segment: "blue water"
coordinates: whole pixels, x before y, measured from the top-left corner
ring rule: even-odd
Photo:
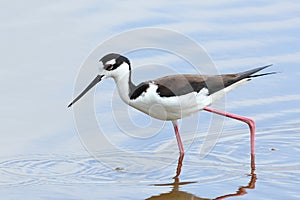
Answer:
[[[259,1],[247,2],[234,0],[215,3],[196,2],[184,3],[153,1],[139,5],[134,2],[71,2],[63,1],[42,2],[28,1],[24,4],[12,2],[0,3],[1,64],[0,133],[0,199],[79,199],[272,199],[299,199],[300,165],[300,117],[299,67],[300,61],[299,36],[299,4],[295,1]],[[127,107],[120,101],[113,80],[105,80],[95,89],[95,97],[91,92],[82,102],[95,98],[95,104],[91,106],[92,110],[66,108],[74,93],[86,86],[97,73],[98,61],[107,51],[126,51],[125,46],[134,46],[137,40],[149,41],[153,35],[149,33],[132,37],[104,49],[93,51],[110,39],[115,39],[121,32],[149,26],[177,32],[187,37],[206,50],[207,55],[193,56],[203,62],[203,66],[209,66],[208,55],[216,66],[214,70],[219,73],[237,72],[268,64],[274,64],[266,72],[275,71],[280,73],[258,78],[233,91],[215,106],[230,112],[251,117],[257,122],[255,160],[250,158],[249,130],[245,124],[203,112],[180,121],[180,129],[186,151],[184,158],[180,161],[171,123],[154,120]],[[133,65],[133,79],[136,83],[164,75],[178,73],[198,73],[187,57],[195,49],[180,40],[162,36],[161,44],[175,48],[177,44],[187,56],[178,55],[162,49],[142,49],[126,53]],[[96,121],[95,127],[86,125],[91,119]],[[82,114],[81,122],[76,116],[78,109]],[[95,130],[100,130],[105,134],[99,135]],[[180,172],[180,177],[173,178]]]
[[[280,199],[288,197],[296,200],[299,196],[297,188],[299,181],[299,157],[296,157],[300,146],[295,144],[298,140],[299,128],[286,126],[269,129],[261,129],[257,131],[257,149],[255,165],[255,169],[251,170],[251,162],[248,152],[248,137],[247,130],[241,130],[234,132],[225,132],[219,142],[208,156],[202,159],[196,151],[197,147],[202,144],[200,138],[196,138],[193,144],[185,156],[182,164],[181,173],[178,179],[172,179],[176,175],[177,165],[177,160],[168,163],[163,156],[153,158],[147,162],[161,161],[161,168],[147,171],[147,166],[139,166],[139,170],[144,167],[145,173],[135,173],[130,170],[137,167],[134,161],[143,158],[118,157],[118,154],[102,155],[104,159],[109,156],[110,161],[117,159],[116,168],[104,167],[102,163],[90,156],[68,155],[30,155],[15,157],[16,158],[1,161],[1,192],[9,199],[20,199],[24,195],[30,198],[63,199],[92,199],[96,198],[111,199],[167,199],[179,195],[181,199],[194,197],[199,198],[215,198],[226,195],[235,196],[239,199],[251,199],[255,198]]]

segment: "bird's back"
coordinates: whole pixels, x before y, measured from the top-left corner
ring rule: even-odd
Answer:
[[[256,75],[252,75],[265,68],[270,66],[269,64],[268,66],[256,68],[251,70],[239,73],[234,74],[212,75],[199,75],[191,74],[171,75],[156,79],[151,81],[153,83],[158,85],[157,91],[160,96],[164,97],[179,96],[184,95],[188,93],[195,92],[200,92],[204,88],[208,89],[210,95],[232,85],[233,84],[246,79],[250,80],[250,78],[260,76],[271,74],[274,72]]]

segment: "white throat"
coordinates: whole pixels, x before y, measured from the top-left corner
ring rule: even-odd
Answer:
[[[108,77],[112,77],[114,80],[118,89],[119,96],[120,96],[123,101],[127,104],[129,104],[130,99],[129,96],[130,86],[134,84],[131,83],[131,73],[129,69],[129,67],[127,63],[124,63],[121,65],[116,69],[112,71],[108,71],[107,73]]]
[[[123,101],[127,104],[129,104],[130,99],[129,96],[129,92],[130,90],[129,85],[130,77],[130,73],[127,73],[121,76],[114,77],[115,83],[116,83],[119,95]]]

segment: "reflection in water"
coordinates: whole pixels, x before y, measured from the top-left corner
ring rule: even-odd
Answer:
[[[255,188],[255,184],[257,179],[257,177],[255,173],[255,155],[251,154],[251,168],[250,177],[251,177],[249,182],[248,185],[239,187],[238,191],[235,193],[233,193],[225,195],[215,198],[216,199],[224,199],[230,197],[237,196],[241,196],[247,194],[246,189],[253,189]]]
[[[190,199],[197,200],[195,199],[201,200],[205,200],[210,198],[204,198],[198,197],[193,194],[186,192],[180,190],[180,186],[183,185],[197,183],[195,182],[180,182],[179,177],[181,171],[183,159],[185,157],[182,155],[180,156],[179,156],[177,168],[173,183],[161,184],[154,184],[154,186],[172,186],[172,190],[171,191],[167,193],[163,193],[157,196],[153,196],[145,200],[179,200],[186,199],[186,200]],[[254,189],[257,178],[257,177],[255,173],[255,155],[251,154],[251,171],[249,175],[251,177],[249,182],[248,185],[239,187],[237,191],[235,193],[231,193],[227,194],[214,198],[214,199],[218,200],[223,199],[230,197],[237,196],[241,196],[247,194],[246,188],[247,189]]]
[[[175,180],[178,179],[181,172],[182,164],[184,156],[184,154],[180,154],[179,159],[178,157],[178,162],[177,167],[176,174],[174,178]]]

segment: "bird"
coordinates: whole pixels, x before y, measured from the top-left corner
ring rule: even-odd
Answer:
[[[172,122],[179,150],[180,155],[184,155],[184,148],[178,128],[178,120],[203,110],[220,115],[238,120],[247,123],[250,129],[250,137],[251,155],[254,156],[255,151],[254,147],[255,133],[255,121],[251,118],[237,115],[210,107],[214,102],[223,97],[227,93],[235,88],[244,84],[253,78],[277,73],[275,72],[256,74],[258,72],[271,66],[272,64],[256,68],[238,73],[215,75],[187,74],[178,74],[165,76],[157,79],[145,81],[138,84],[134,84],[131,79],[131,64],[128,58],[118,53],[110,53],[99,59],[100,66],[98,74],[84,90],[67,106],[70,107],[88,92],[92,88],[103,79],[108,78],[113,78],[116,84],[120,98],[128,105],[156,119]]]

